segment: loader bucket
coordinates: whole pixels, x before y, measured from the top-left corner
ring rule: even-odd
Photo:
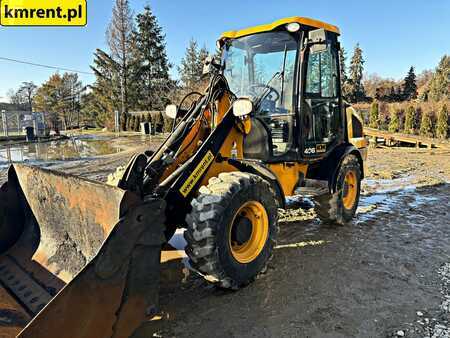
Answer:
[[[158,305],[159,269],[161,245],[164,241],[163,230],[165,203],[160,199],[150,199],[143,201],[134,193],[96,182],[57,172],[16,164],[10,168],[7,182],[0,189],[0,282],[34,317],[18,337],[59,337],[76,338],[129,337],[154,312]]]

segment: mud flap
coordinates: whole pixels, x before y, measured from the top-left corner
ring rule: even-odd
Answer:
[[[63,174],[31,167],[16,165],[10,169],[8,183],[0,191],[0,249],[0,281],[25,304],[30,312],[38,313],[18,337],[59,337],[76,338],[129,337],[147,319],[154,313],[158,305],[159,271],[161,245],[164,241],[163,231],[165,202],[159,199],[141,200],[135,195],[121,189]]]

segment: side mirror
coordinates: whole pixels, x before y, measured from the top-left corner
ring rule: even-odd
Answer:
[[[311,53],[317,53],[325,51],[327,48],[327,40],[326,33],[325,29],[322,28],[320,29],[313,30],[308,33],[308,43],[311,47]]]
[[[203,69],[203,75],[214,73],[217,73],[220,69],[221,62],[218,56],[209,54],[206,58],[204,62]]]
[[[233,103],[233,112],[234,116],[239,117],[241,117],[249,115],[253,110],[253,104],[251,100],[246,98],[242,98],[235,100]]]
[[[178,107],[175,105],[171,104],[171,105],[166,106],[165,112],[166,116],[172,119],[176,119],[178,110]]]

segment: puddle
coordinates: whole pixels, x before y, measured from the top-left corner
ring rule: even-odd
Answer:
[[[415,176],[407,176],[391,179],[366,179],[362,182],[362,186],[363,194],[365,190],[370,193],[374,191],[378,193],[387,193],[405,189],[411,189],[415,188],[413,183],[416,178]]]
[[[11,162],[24,162],[36,164],[49,163],[53,162],[86,159],[102,155],[107,155],[120,152],[126,149],[126,143],[133,144],[137,144],[151,141],[150,137],[143,136],[120,137],[100,135],[79,135],[68,139],[48,142],[22,144],[0,145],[0,168],[7,168]]]
[[[297,209],[301,208],[306,210],[309,209],[314,208],[314,203],[312,199],[311,198],[300,195],[295,195],[291,196],[287,196],[285,200],[285,203],[286,209]]]
[[[88,158],[100,155],[105,155],[119,152],[123,149],[114,146],[110,144],[111,138],[95,138],[82,136],[75,138],[48,142],[13,145],[4,145],[0,146],[0,167],[7,167],[12,162],[29,162],[33,163],[38,162],[61,161]]]
[[[381,192],[368,195],[361,195],[359,205],[356,213],[357,215],[357,224],[374,218],[380,212],[387,212],[394,211],[397,205],[401,203],[400,199],[408,198],[407,205],[410,209],[415,209],[434,202],[438,200],[438,198],[428,196],[424,196],[416,192],[416,186],[409,186],[405,187],[397,187],[396,189],[388,190],[382,190]],[[416,217],[421,215],[415,215]]]

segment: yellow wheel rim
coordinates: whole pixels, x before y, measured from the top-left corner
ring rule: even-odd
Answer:
[[[354,171],[349,171],[346,175],[344,181],[344,188],[343,203],[345,208],[349,210],[352,209],[355,204],[356,200],[357,192],[357,180],[356,175]]]
[[[269,225],[268,215],[263,205],[256,201],[250,201],[241,206],[233,218],[233,220],[229,230],[229,244],[233,257],[240,263],[244,264],[252,262],[260,254],[264,247],[268,237]],[[233,232],[239,229],[235,229],[243,224],[237,220],[245,217],[245,221],[250,223],[251,227],[251,233],[248,239],[241,243],[238,243],[234,237],[233,239]]]

